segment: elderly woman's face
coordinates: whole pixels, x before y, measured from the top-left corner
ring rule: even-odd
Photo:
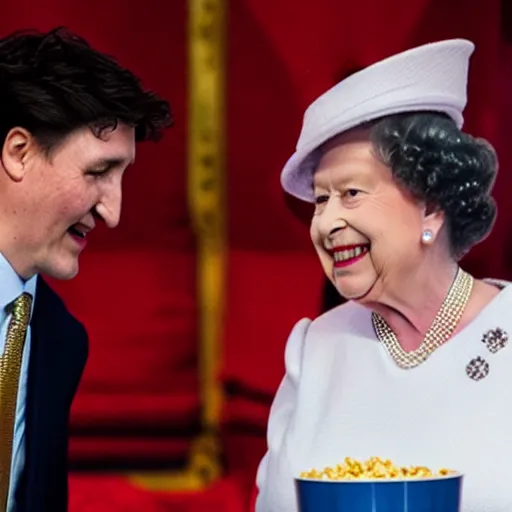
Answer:
[[[376,300],[388,284],[399,286],[401,280],[421,262],[421,237],[425,224],[425,208],[393,180],[391,170],[375,157],[366,130],[354,130],[335,139],[326,146],[314,177],[314,186],[316,205],[311,225],[311,237],[325,272],[343,297],[349,299]]]

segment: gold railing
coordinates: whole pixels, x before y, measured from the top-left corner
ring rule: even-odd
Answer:
[[[226,230],[225,169],[224,110],[225,70],[226,0],[189,0],[188,18],[189,78],[188,86],[189,100],[188,150],[188,197],[193,224],[197,238],[197,272],[200,332],[200,381],[202,416],[202,430],[200,435],[193,443],[187,467],[183,471],[168,473],[131,475],[131,481],[147,489],[160,490],[200,490],[212,482],[221,474],[219,430],[222,396],[218,375],[225,297],[225,267],[227,240]]]

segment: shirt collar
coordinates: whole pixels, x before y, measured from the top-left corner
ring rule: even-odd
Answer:
[[[37,275],[25,281],[18,275],[4,256],[0,252],[0,311],[4,310],[6,306],[12,302],[24,292],[29,293],[32,297],[31,316],[34,308],[37,279]]]

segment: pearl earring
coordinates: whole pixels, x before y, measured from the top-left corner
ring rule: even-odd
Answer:
[[[428,230],[424,230],[422,234],[422,241],[425,243],[430,243],[433,239],[433,233],[432,231],[427,229]]]

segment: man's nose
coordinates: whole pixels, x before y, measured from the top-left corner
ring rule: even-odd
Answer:
[[[105,223],[110,228],[115,228],[119,223],[121,214],[122,202],[122,193],[121,182],[119,182],[111,185],[104,193],[101,199],[96,206],[95,210],[97,214]]]

